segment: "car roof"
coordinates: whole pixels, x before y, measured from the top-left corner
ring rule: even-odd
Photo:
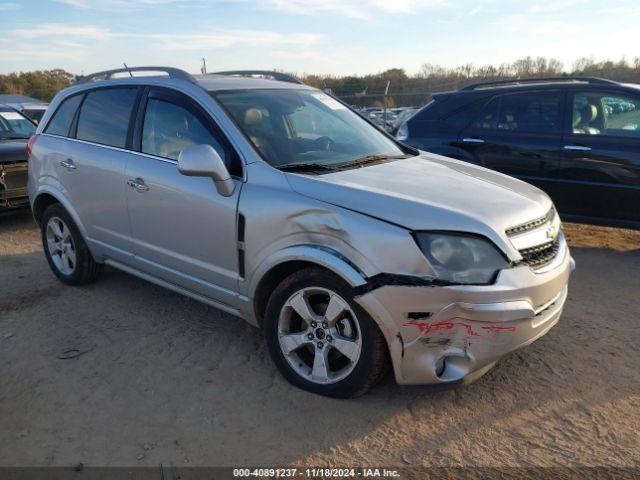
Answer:
[[[208,91],[259,89],[312,89],[313,87],[306,86],[293,76],[282,72],[265,70],[239,70],[219,72],[212,72],[211,74],[193,75],[174,67],[156,66],[128,67],[125,64],[125,68],[121,68],[92,73],[79,79],[68,91],[79,91],[94,88],[98,86],[110,86],[122,84],[149,85],[174,85],[178,82],[197,85]]]
[[[572,88],[571,89],[597,88],[601,87],[610,88],[619,88],[624,89],[633,88],[631,85],[596,77],[574,77],[569,76],[565,77],[533,78],[523,79],[505,80],[482,82],[469,85],[453,92],[441,92],[445,95],[453,93],[477,95],[493,94],[494,92],[507,93],[534,89],[538,90],[543,89]]]
[[[16,112],[16,109],[15,109],[8,105],[4,104],[0,104],[0,111],[7,112]],[[19,113],[18,111],[17,113]]]
[[[48,108],[48,104],[44,103],[22,103],[24,104],[20,104],[20,107],[24,109],[36,109],[45,110]]]
[[[47,103],[43,101],[32,97],[19,94],[0,94],[0,104],[4,104],[13,103],[17,104],[32,103]]]
[[[194,75],[197,84],[208,91],[236,90],[255,89],[314,89],[312,87],[302,84],[249,76],[224,75],[216,74],[209,74],[205,75]]]

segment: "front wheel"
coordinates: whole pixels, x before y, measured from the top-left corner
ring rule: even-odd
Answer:
[[[317,394],[341,398],[355,397],[364,393],[379,381],[387,370],[388,356],[384,337],[371,317],[355,302],[350,288],[341,278],[321,269],[311,268],[299,271],[286,278],[271,295],[265,315],[265,333],[271,356],[284,377],[294,385]]]

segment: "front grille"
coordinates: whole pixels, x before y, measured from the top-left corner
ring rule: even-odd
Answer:
[[[560,240],[561,236],[557,236],[556,239],[550,242],[533,247],[520,250],[519,252],[522,256],[523,262],[532,268],[536,269],[541,268],[550,263],[557,256],[560,246]]]
[[[511,236],[526,232],[534,229],[539,227],[547,222],[553,220],[555,213],[555,209],[552,207],[544,216],[529,222],[524,223],[510,228],[506,230],[507,236]]]
[[[28,203],[27,192],[27,162],[16,162],[18,163],[0,164],[0,207],[15,207],[24,205]]]

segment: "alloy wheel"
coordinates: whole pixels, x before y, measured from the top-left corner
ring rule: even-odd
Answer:
[[[76,251],[73,239],[69,228],[61,218],[54,216],[49,219],[46,228],[46,237],[48,252],[56,268],[64,275],[71,275],[74,271],[76,267]]]
[[[348,376],[353,370],[360,356],[362,345],[362,339],[359,322],[354,312],[349,305],[341,296],[330,290],[319,287],[307,287],[296,292],[283,304],[278,321],[278,338],[281,351],[288,363],[298,375],[309,381],[320,384],[328,384],[337,382]]]

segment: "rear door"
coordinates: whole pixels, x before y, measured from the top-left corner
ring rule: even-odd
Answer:
[[[598,88],[594,89],[576,90],[570,94],[566,102],[571,115],[565,124],[564,151],[560,172],[560,198],[566,213],[598,221],[615,223],[640,222],[640,94]]]
[[[554,184],[550,179],[558,166],[562,155],[561,145],[564,92],[559,89],[510,93],[493,96],[485,105],[471,123],[459,135],[457,145],[468,153],[474,163],[521,179],[537,186],[553,196]]]
[[[126,262],[131,256],[130,229],[125,200],[125,167],[131,155],[126,149],[130,138],[131,118],[141,90],[135,86],[102,88],[69,98],[61,105],[44,132],[51,136],[50,148],[56,174],[87,231],[87,241],[94,254]],[[69,130],[66,126],[69,114],[74,116]],[[54,138],[68,133],[70,138]]]
[[[231,306],[235,303],[239,274],[238,251],[236,232],[236,216],[241,184],[238,156],[208,114],[194,101],[185,95],[169,89],[150,89],[147,97],[140,107],[136,129],[135,146],[139,153],[128,163],[126,175],[131,185],[125,193],[132,227],[136,268],[156,277]],[[177,169],[177,159],[182,149],[199,144],[209,144],[224,158],[236,184],[235,192],[227,198],[219,194],[211,178],[184,176]]]

